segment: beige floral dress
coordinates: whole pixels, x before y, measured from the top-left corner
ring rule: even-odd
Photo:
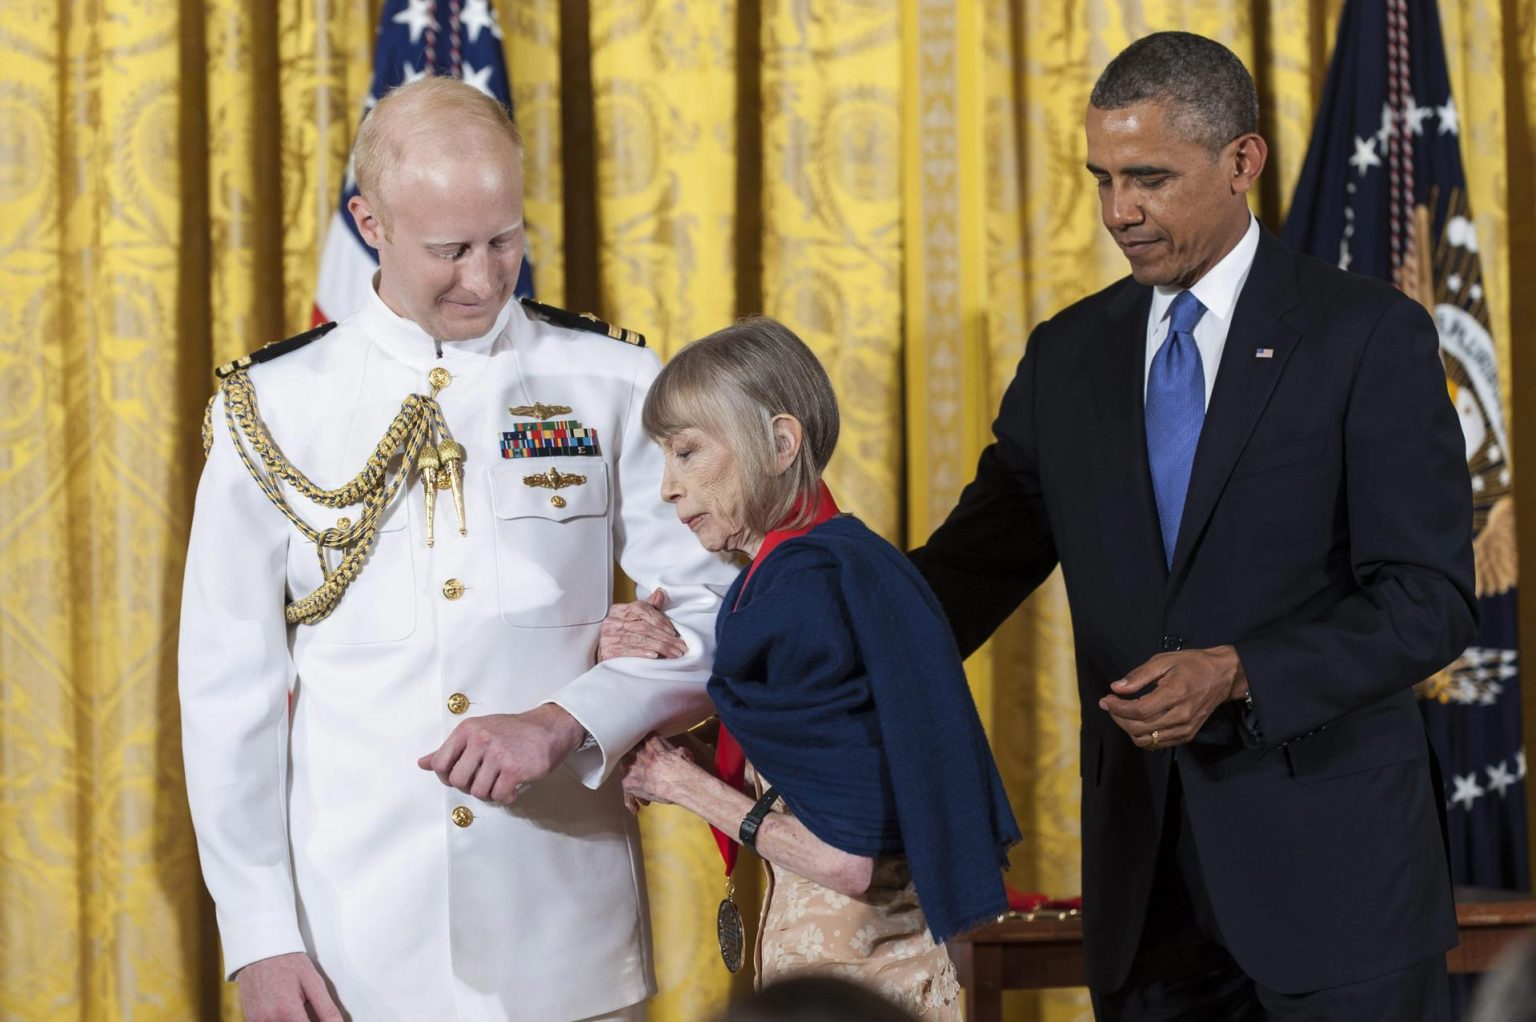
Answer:
[[[850,898],[766,861],[767,879],[756,948],[756,982],[759,987],[791,973],[814,972],[842,977],[869,987],[927,1022],[961,1022],[957,973],[944,947],[933,942],[904,857],[877,858],[870,889],[859,898]],[[782,800],[777,801],[773,811],[789,812]]]

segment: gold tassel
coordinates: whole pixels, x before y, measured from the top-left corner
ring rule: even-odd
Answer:
[[[437,485],[437,477],[441,462],[438,450],[429,443],[424,443],[418,457],[417,466],[423,480],[426,522],[426,545],[430,548],[435,545],[435,508]]]
[[[462,465],[467,455],[466,449],[459,443],[451,439],[445,439],[438,443],[438,455],[443,466],[447,471],[461,535],[467,535],[463,487],[463,472]]]

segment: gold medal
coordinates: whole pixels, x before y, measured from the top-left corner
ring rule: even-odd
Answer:
[[[745,937],[743,920],[734,899],[734,881],[728,878],[725,898],[720,902],[717,912],[717,937],[719,948],[724,965],[732,973],[738,972],[742,967]]]

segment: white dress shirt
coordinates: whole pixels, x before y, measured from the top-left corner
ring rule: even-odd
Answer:
[[[1206,310],[1194,328],[1194,338],[1202,360],[1205,390],[1205,403],[1208,408],[1238,297],[1246,281],[1257,251],[1260,228],[1251,212],[1249,227],[1236,246],[1190,288]],[[1184,288],[1159,286],[1154,288],[1149,314],[1144,371],[1144,389],[1153,359],[1169,333],[1169,310],[1174,299]]]

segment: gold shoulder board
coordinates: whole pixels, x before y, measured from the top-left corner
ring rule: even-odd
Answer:
[[[646,343],[643,334],[603,322],[590,313],[578,314],[552,306],[540,303],[524,297],[520,302],[531,315],[557,326],[595,333],[639,347],[645,347]]]
[[[216,377],[221,380],[240,370],[248,368],[252,365],[268,361],[297,350],[322,337],[337,326],[337,322],[326,322],[310,330],[284,340],[267,344],[256,351],[218,367],[214,371]]]

